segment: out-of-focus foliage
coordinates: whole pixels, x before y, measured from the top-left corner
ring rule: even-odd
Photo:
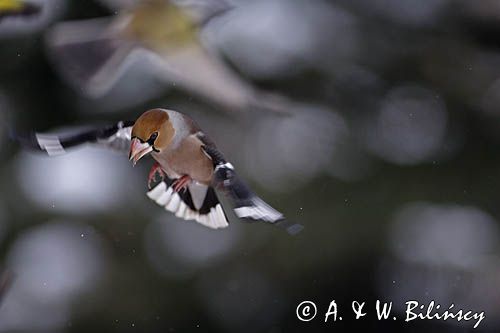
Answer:
[[[67,75],[66,69],[89,78],[98,58],[105,64],[110,54],[131,41],[113,37],[112,49],[101,49],[92,42],[80,44],[68,54],[80,55],[71,61],[54,51],[54,37],[109,39],[108,24],[135,10],[138,1],[107,0],[29,0],[40,12],[28,15],[0,15],[0,150],[4,159],[0,169],[0,266],[13,272],[14,281],[0,303],[0,332],[80,331],[215,332],[273,332],[344,329],[457,331],[470,326],[454,322],[378,322],[373,315],[363,320],[324,324],[322,317],[305,324],[295,318],[295,306],[308,298],[325,308],[333,298],[349,309],[351,300],[392,300],[399,315],[407,299],[429,300],[486,311],[487,318],[479,328],[497,332],[500,327],[499,283],[500,273],[498,189],[500,185],[500,7],[496,1],[436,0],[227,0],[231,8],[201,25],[197,32],[205,50],[238,79],[273,97],[286,96],[288,114],[259,109],[223,110],[185,87],[175,75],[166,80],[151,58],[140,56],[117,72],[102,72],[104,80],[114,76],[114,83],[96,95]],[[182,221],[155,206],[145,195],[148,164],[145,160],[134,169],[123,155],[91,148],[77,150],[68,155],[51,159],[24,151],[8,140],[9,130],[48,130],[57,127],[133,119],[150,107],[174,108],[195,118],[257,191],[290,219],[306,226],[295,238],[266,224],[233,222],[227,230],[212,231],[194,223]],[[223,4],[216,0],[177,0],[173,3],[191,12],[195,23]],[[208,82],[222,82],[192,58],[182,57],[182,66]],[[165,36],[145,16],[139,24],[160,40]],[[86,20],[77,30],[72,23]],[[134,43],[145,40],[139,33]],[[155,50],[157,56],[172,55]]]

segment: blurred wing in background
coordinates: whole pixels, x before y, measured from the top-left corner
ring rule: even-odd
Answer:
[[[86,144],[92,144],[109,148],[122,152],[128,151],[131,138],[131,131],[134,121],[121,121],[113,125],[100,128],[90,129],[77,131],[73,130],[71,133],[53,134],[44,134],[36,133],[26,136],[13,134],[15,140],[19,142],[24,146],[31,149],[40,150],[47,153],[50,157],[66,153],[66,149]]]
[[[137,47],[134,43],[126,40],[116,39],[109,30],[111,20],[107,18],[60,23],[50,30],[47,38],[50,54],[54,56],[51,60],[57,68],[61,68],[61,73],[68,83],[88,96],[95,98],[106,95],[120,78],[134,62],[135,55],[132,51]]]

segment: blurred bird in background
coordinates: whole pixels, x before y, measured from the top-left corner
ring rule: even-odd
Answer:
[[[103,146],[120,150],[129,149],[129,159],[135,164],[143,157],[151,155],[155,161],[148,178],[148,197],[178,217],[187,220],[194,220],[201,224],[214,229],[224,228],[228,226],[228,220],[215,190],[218,189],[228,197],[234,207],[233,211],[237,217],[274,223],[284,220],[284,216],[262,200],[237,176],[231,163],[227,162],[221,152],[192,119],[181,113],[175,111],[162,109],[153,109],[143,113],[136,121],[121,121],[114,125],[82,131],[73,131],[65,135],[46,135],[37,133],[30,137],[15,137],[22,143],[32,148],[41,150],[50,155],[59,155],[65,153],[65,149],[87,143],[96,143]],[[292,234],[299,232],[303,226],[279,223]],[[153,186],[159,174],[161,182]]]
[[[229,110],[240,110],[257,109],[283,112],[288,111],[290,103],[285,97],[261,91],[228,66],[215,51],[210,49],[203,40],[202,31],[209,21],[231,10],[231,5],[222,0],[199,1],[181,0],[177,1],[157,0],[121,2],[116,17],[66,22],[58,24],[49,32],[48,39],[49,50],[54,60],[54,64],[71,84],[92,98],[98,98],[107,94],[134,63],[145,59],[155,67],[155,76],[190,93],[201,97],[216,105]]]

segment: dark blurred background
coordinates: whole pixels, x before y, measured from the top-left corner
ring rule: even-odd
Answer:
[[[0,332],[271,332],[348,330],[470,332],[474,322],[404,321],[404,302],[412,299],[486,312],[486,318],[475,331],[500,331],[500,266],[498,190],[500,177],[500,2],[459,0],[232,0],[230,8],[198,27],[204,44],[240,79],[267,92],[287,97],[290,114],[269,111],[224,109],[165,78],[148,58],[139,56],[97,92],[88,90],[110,77],[88,79],[97,65],[90,57],[97,49],[84,37],[82,47],[62,54],[58,42],[84,35],[100,35],[107,25],[134,11],[137,1],[97,1],[31,0],[38,10],[0,15],[0,116],[2,120],[0,187],[0,264],[15,276],[0,305]],[[270,225],[234,221],[227,229],[216,231],[176,218],[146,198],[146,176],[152,161],[142,161],[135,169],[121,154],[88,147],[54,158],[22,150],[8,139],[9,129],[48,131],[63,127],[104,123],[133,118],[152,107],[170,108],[189,114],[205,129],[259,194],[293,221],[306,226],[296,237]],[[313,300],[318,305],[318,316],[307,324],[296,319],[295,308],[302,300]],[[373,310],[376,299],[394,302],[395,321],[378,321]],[[337,300],[344,321],[323,323],[330,300]],[[367,301],[368,316],[355,322],[350,306],[352,300]],[[145,15],[139,23],[154,33],[158,28]],[[153,51],[162,57],[161,45]],[[206,1],[212,7],[219,1]]]

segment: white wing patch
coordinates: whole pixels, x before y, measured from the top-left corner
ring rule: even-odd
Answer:
[[[61,155],[65,153],[65,151],[58,137],[54,135],[48,135],[40,134],[36,133],[36,139],[38,143],[38,144],[42,150],[46,151],[49,156],[54,156]]]
[[[178,193],[172,190],[172,188],[167,186],[166,182],[162,182],[147,193],[148,197],[167,210],[173,213],[178,217],[187,220],[194,220],[201,224],[214,229],[223,228],[228,227],[228,222],[223,211],[221,204],[219,202],[214,208],[213,206],[208,214],[200,214],[199,212],[192,210],[189,206],[184,203]]]
[[[107,138],[98,140],[98,143],[115,150],[120,151],[127,151],[130,145],[131,137],[132,126],[124,127],[123,122],[118,122],[118,129],[115,134]]]
[[[261,220],[273,223],[284,218],[284,216],[266,203],[258,197],[254,197],[252,200],[252,206],[247,206],[239,207],[234,209],[235,214],[240,218],[251,218],[257,220]]]

